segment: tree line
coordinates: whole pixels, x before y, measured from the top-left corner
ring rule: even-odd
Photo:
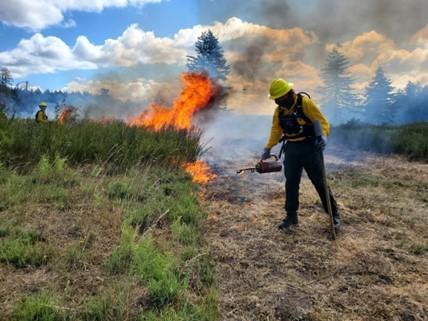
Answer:
[[[378,67],[375,74],[362,95],[358,96],[352,86],[355,82],[355,80],[348,70],[351,64],[348,58],[336,49],[333,49],[328,55],[325,65],[322,70],[321,74],[324,84],[322,91],[323,95],[322,104],[333,123],[343,123],[354,120],[377,125],[381,124],[408,123],[423,121],[428,121],[428,86],[424,86],[413,82],[408,82],[404,89],[398,90],[393,87],[390,80],[385,73],[382,67]]]

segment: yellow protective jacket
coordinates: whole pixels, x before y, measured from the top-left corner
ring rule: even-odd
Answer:
[[[302,109],[305,116],[309,118],[313,122],[319,120],[322,126],[324,136],[328,136],[330,131],[330,127],[327,120],[320,110],[320,108],[309,98],[303,95],[302,100]],[[278,143],[283,134],[283,130],[280,125],[279,115],[281,108],[277,106],[274,113],[273,118],[271,131],[269,139],[267,144],[265,147],[270,149]],[[282,109],[282,112],[286,114],[286,115],[291,114],[295,111],[297,100],[297,94],[293,106],[289,109]],[[293,141],[300,141],[305,139],[304,137],[300,137],[302,138],[288,139],[286,140]],[[307,122],[303,119],[299,119],[299,124],[303,126]]]
[[[41,110],[40,110],[38,111],[37,112],[35,118],[36,122],[39,123],[47,122],[48,118],[45,112]]]

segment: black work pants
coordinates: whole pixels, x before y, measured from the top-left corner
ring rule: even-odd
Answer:
[[[299,186],[303,168],[305,170],[308,176],[318,193],[325,211],[328,213],[325,192],[325,188],[322,171],[323,169],[323,164],[321,151],[316,146],[314,140],[309,138],[303,141],[295,142],[287,141],[284,152],[284,171],[286,179],[286,201],[285,208],[288,217],[297,217],[297,213],[299,206]],[[336,201],[335,200],[330,189],[329,192],[333,215],[335,217],[339,217]]]

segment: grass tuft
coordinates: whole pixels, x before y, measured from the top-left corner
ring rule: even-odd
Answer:
[[[15,231],[8,236],[0,245],[0,262],[4,262],[19,268],[30,266],[39,266],[47,264],[52,255],[52,250],[48,245],[43,243],[43,241],[40,231]]]
[[[67,315],[61,308],[56,305],[56,301],[53,299],[51,295],[45,294],[39,294],[31,296],[25,297],[22,301],[17,304],[13,313],[13,319],[17,321],[63,321],[67,320]]]
[[[167,305],[175,302],[178,297],[185,289],[185,285],[180,282],[176,276],[177,264],[176,259],[172,254],[166,253],[162,253],[156,246],[153,239],[149,235],[137,245],[131,267],[131,271],[142,281],[148,286],[151,306],[155,309],[161,309]]]

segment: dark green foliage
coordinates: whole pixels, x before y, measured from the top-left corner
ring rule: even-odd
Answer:
[[[196,56],[188,56],[188,60],[187,65],[189,71],[198,72],[207,72],[211,78],[216,79],[220,79],[225,80],[230,71],[230,67],[227,63],[224,57],[223,50],[219,44],[218,40],[213,34],[210,30],[206,32],[203,32],[196,42],[195,45]]]
[[[406,155],[409,159],[414,160],[423,160],[428,162],[428,123],[427,122],[423,123],[418,123],[404,126],[400,127],[392,142],[394,152]]]
[[[349,148],[354,148],[383,153],[395,153],[404,155],[411,160],[419,160],[428,162],[428,123],[426,122],[400,126],[372,126],[354,122],[334,128],[332,141],[346,146]]]
[[[68,163],[72,164],[97,163],[103,163],[110,169],[116,171],[122,171],[139,165],[143,163],[170,164],[176,165],[185,162],[195,160],[201,151],[199,144],[199,133],[193,132],[166,130],[159,132],[155,132],[140,128],[130,127],[123,123],[103,124],[86,121],[76,124],[63,126],[53,122],[40,125],[31,120],[0,121],[0,162],[8,166],[19,167],[37,163],[44,155],[49,159],[66,158]]]

